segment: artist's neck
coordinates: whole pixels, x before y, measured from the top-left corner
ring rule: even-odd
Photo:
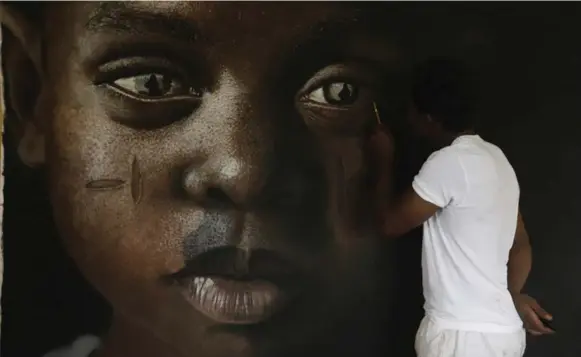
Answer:
[[[470,129],[471,130],[466,130],[458,133],[446,132],[441,133],[436,140],[435,144],[439,147],[443,147],[451,145],[454,141],[455,140],[460,137],[466,135],[475,135],[476,133],[474,130]]]

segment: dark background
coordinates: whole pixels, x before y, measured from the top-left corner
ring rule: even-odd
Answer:
[[[533,244],[534,264],[526,290],[540,301],[555,317],[556,336],[529,339],[527,357],[581,357],[581,260],[581,241],[579,223],[581,216],[581,123],[581,7],[580,3],[486,2],[453,3],[405,3],[398,5],[395,27],[401,26],[403,42],[413,62],[432,55],[450,55],[466,59],[480,75],[482,86],[482,137],[502,147],[515,168],[521,184],[521,209]],[[5,134],[6,169],[4,232],[5,272],[2,300],[2,355],[6,357],[37,357],[48,350],[65,344],[81,333],[104,331],[110,311],[85,283],[60,247],[50,219],[46,214],[49,208],[41,174],[27,170],[17,161],[10,138]],[[393,329],[386,330],[398,343],[398,349],[392,356],[413,357],[413,338],[422,314],[419,231],[415,231],[409,238],[398,241],[395,266],[399,277],[394,293],[398,299],[394,317],[389,320]],[[405,185],[417,170],[424,155],[418,143],[400,139],[399,149],[403,159],[399,171],[400,182]]]

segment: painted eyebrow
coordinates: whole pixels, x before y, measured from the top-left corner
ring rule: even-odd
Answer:
[[[103,2],[91,14],[85,25],[86,29],[91,32],[114,31],[144,36],[161,35],[186,43],[203,42],[209,42],[209,38],[201,33],[200,28],[193,22],[182,17],[171,14],[153,12],[137,7],[130,2]],[[322,20],[307,27],[304,32],[295,39],[295,44],[288,53],[289,59],[297,60],[302,57],[319,58],[321,62],[327,62],[331,59],[338,59],[346,55],[339,47],[338,39],[342,33],[348,34],[355,30],[360,31],[366,27],[360,16],[359,11],[354,11],[351,15],[338,19]],[[356,58],[362,60],[374,62],[364,58]],[[352,55],[346,56],[353,60]]]
[[[184,42],[194,42],[199,39],[200,32],[197,26],[190,21],[184,19],[176,16],[172,16],[168,14],[154,13],[135,8],[124,2],[106,2],[99,5],[91,15],[85,26],[90,32],[111,31],[125,32],[138,35],[165,35]]]
[[[367,56],[355,53],[345,47],[341,37],[345,34],[348,36],[353,33],[357,33],[354,38],[364,36],[369,33],[365,26],[359,18],[356,17],[336,19],[329,21],[322,21],[312,25],[296,42],[296,45],[288,52],[289,62],[300,63],[302,58],[317,58],[320,67],[334,61],[351,61],[367,65],[376,69],[382,69],[385,65],[384,61],[374,59]]]

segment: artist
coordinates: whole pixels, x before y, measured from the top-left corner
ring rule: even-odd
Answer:
[[[522,292],[531,267],[531,248],[528,235],[519,211],[519,185],[513,168],[499,148],[481,138],[474,130],[477,97],[470,73],[463,64],[453,60],[438,58],[429,61],[416,69],[409,120],[415,133],[431,143],[436,149],[423,165],[408,191],[395,201],[388,201],[390,182],[378,184],[378,202],[382,232],[387,238],[395,238],[423,224],[423,247],[422,260],[425,316],[416,335],[416,351],[419,357],[522,357],[526,343],[524,326],[533,335],[554,333],[541,320],[552,320],[552,316],[542,309],[536,301]],[[393,160],[393,141],[388,131],[379,129],[372,139],[370,145],[379,159],[378,165],[386,170],[383,176],[389,180],[388,170]]]

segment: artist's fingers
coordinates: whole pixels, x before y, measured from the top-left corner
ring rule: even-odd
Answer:
[[[527,329],[527,330],[531,335],[536,336],[547,335],[556,333],[555,332],[555,331],[551,329],[544,327],[541,331],[534,329]]]
[[[537,315],[534,311],[530,306],[527,306],[526,310],[524,312],[524,319],[527,329],[540,332],[540,330],[544,327],[541,321]]]
[[[556,332],[550,329],[547,329],[547,331],[544,331],[542,332],[530,329],[527,329],[527,333],[528,332],[533,336],[539,336],[553,334]]]
[[[530,304],[531,308],[534,310],[537,315],[544,319],[549,320],[549,321],[553,319],[552,315],[547,312],[547,311],[543,309],[537,301],[533,300]]]
[[[551,329],[547,328],[542,322],[537,314],[531,306],[527,304],[527,308],[524,314],[525,327],[532,335],[543,334],[551,334],[555,332]]]
[[[393,143],[393,137],[391,129],[384,124],[379,124],[378,127],[378,132],[382,134],[385,139],[389,139],[391,143],[392,141]]]
[[[377,130],[370,138],[369,145],[371,146],[371,150],[377,155],[382,158],[391,157],[393,154],[394,149],[394,145],[393,140],[390,135],[389,132],[385,132],[381,130]]]
[[[383,125],[384,124],[379,124],[376,129],[371,136],[372,140],[383,140],[381,141],[390,140],[391,138],[391,133],[388,128]]]

